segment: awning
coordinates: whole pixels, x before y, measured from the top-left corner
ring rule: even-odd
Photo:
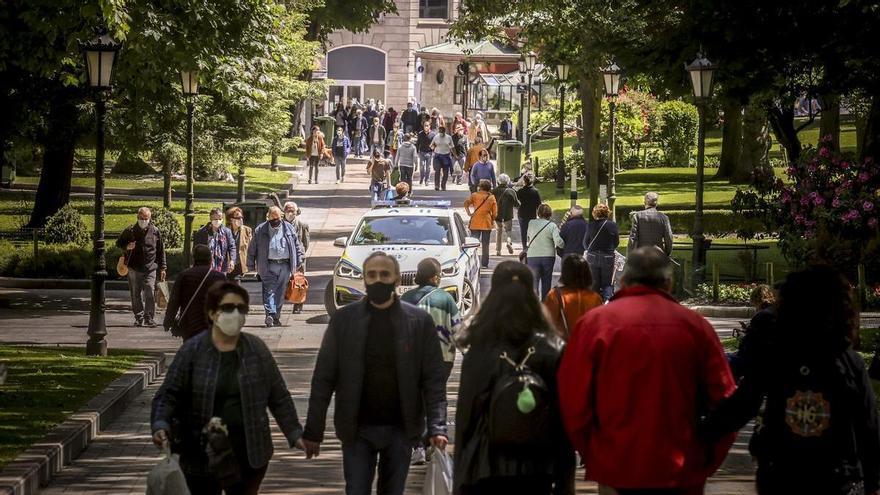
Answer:
[[[463,61],[486,63],[517,63],[521,55],[517,48],[495,40],[485,40],[477,42],[463,42],[449,41],[425,47],[415,52],[415,56],[430,60]]]

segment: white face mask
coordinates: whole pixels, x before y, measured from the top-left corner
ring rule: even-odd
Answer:
[[[290,222],[291,222],[296,218],[296,214],[292,212],[289,212],[285,213],[285,219]]]
[[[239,335],[245,322],[245,314],[240,314],[237,308],[231,312],[219,312],[217,318],[216,324],[223,334],[232,337]]]
[[[221,220],[217,219],[218,220],[211,220],[211,225],[216,229],[220,227],[221,225]]]
[[[145,229],[149,224],[150,221],[148,220],[138,219],[137,221],[138,225],[141,229]]]
[[[232,221],[232,225],[237,228],[239,228],[241,227],[243,222],[242,219],[233,219]]]

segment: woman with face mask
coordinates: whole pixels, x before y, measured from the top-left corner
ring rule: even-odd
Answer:
[[[151,421],[154,443],[161,448],[171,448],[180,454],[180,464],[191,492],[218,494],[223,490],[227,493],[257,494],[274,449],[266,410],[271,411],[291,447],[302,448],[302,430],[293,401],[275,360],[265,343],[257,337],[241,331],[249,308],[249,296],[245,289],[231,282],[218,282],[209,289],[205,297],[204,311],[211,327],[185,343],[177,353],[152,404]],[[210,423],[209,446],[203,447],[203,430]]]
[[[248,271],[246,261],[248,247],[253,236],[253,231],[251,227],[244,225],[243,220],[243,211],[238,207],[232,207],[226,210],[226,226],[231,230],[237,251],[238,257],[232,272],[227,275],[230,280],[237,280]]]
[[[238,253],[233,233],[229,227],[224,226],[222,222],[223,216],[223,210],[219,208],[212,208],[210,212],[210,221],[197,232],[194,237],[194,245],[204,244],[210,248],[212,253],[211,269],[224,274],[231,274],[234,270],[238,260]]]

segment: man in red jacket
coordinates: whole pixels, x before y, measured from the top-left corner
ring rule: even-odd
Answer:
[[[734,433],[711,445],[697,437],[697,418],[734,392],[734,381],[718,338],[712,326],[698,314],[680,305],[670,296],[671,272],[666,255],[652,246],[635,250],[629,254],[623,277],[623,289],[613,297],[610,304],[590,311],[579,321],[570,338],[558,372],[561,415],[570,440],[585,460],[587,477],[598,482],[604,493],[649,493],[702,494],[706,479],[719,467],[735,438]]]

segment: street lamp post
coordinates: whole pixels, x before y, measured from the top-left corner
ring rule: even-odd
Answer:
[[[713,73],[716,67],[707,59],[702,54],[698,54],[696,59],[686,68],[692,82],[693,92],[699,111],[697,168],[694,224],[692,236],[693,242],[692,262],[694,271],[694,277],[692,277],[692,289],[696,287],[702,280],[705,273],[706,255],[707,248],[703,228],[704,170],[705,136],[705,120],[706,104],[711,97],[713,88]]]
[[[531,104],[531,92],[533,81],[533,76],[537,59],[537,55],[533,52],[529,52],[525,57],[525,71],[527,75],[527,83],[526,100],[524,116],[524,131],[523,135],[527,161],[531,161],[531,135],[529,131]]]
[[[181,70],[181,76],[182,92],[186,98],[187,114],[186,141],[187,154],[186,163],[186,191],[184,239],[184,253],[186,266],[190,266],[192,262],[192,251],[191,247],[193,223],[195,215],[193,205],[194,197],[193,142],[193,129],[194,99],[198,94],[199,74],[197,70]]]
[[[92,276],[90,309],[86,355],[106,356],[107,352],[105,312],[105,282],[108,277],[105,255],[104,216],[105,172],[104,168],[105,106],[104,94],[111,89],[113,71],[121,45],[113,40],[109,35],[105,34],[80,45],[85,61],[88,85],[95,93],[96,133],[95,197],[94,218],[93,247],[95,268]]]
[[[615,113],[616,107],[616,101],[619,91],[620,74],[621,72],[619,66],[613,62],[602,70],[603,79],[606,97],[609,97],[609,161],[607,191],[607,205],[610,211],[611,218],[615,219],[616,185],[615,171],[616,154],[615,137],[616,117]]]
[[[565,169],[564,154],[564,133],[565,89],[565,82],[567,81],[569,73],[569,66],[566,64],[558,64],[556,68],[556,72],[559,90],[560,106],[558,152],[558,159],[556,177],[556,190],[557,194],[564,192]],[[572,191],[575,195],[577,191]]]
[[[520,93],[520,110],[519,114],[520,118],[519,135],[524,146],[527,132],[527,128],[525,118],[526,111],[525,108],[527,95],[527,91]],[[520,80],[519,81],[521,85],[526,85],[526,60],[524,55],[521,55],[518,64]]]

